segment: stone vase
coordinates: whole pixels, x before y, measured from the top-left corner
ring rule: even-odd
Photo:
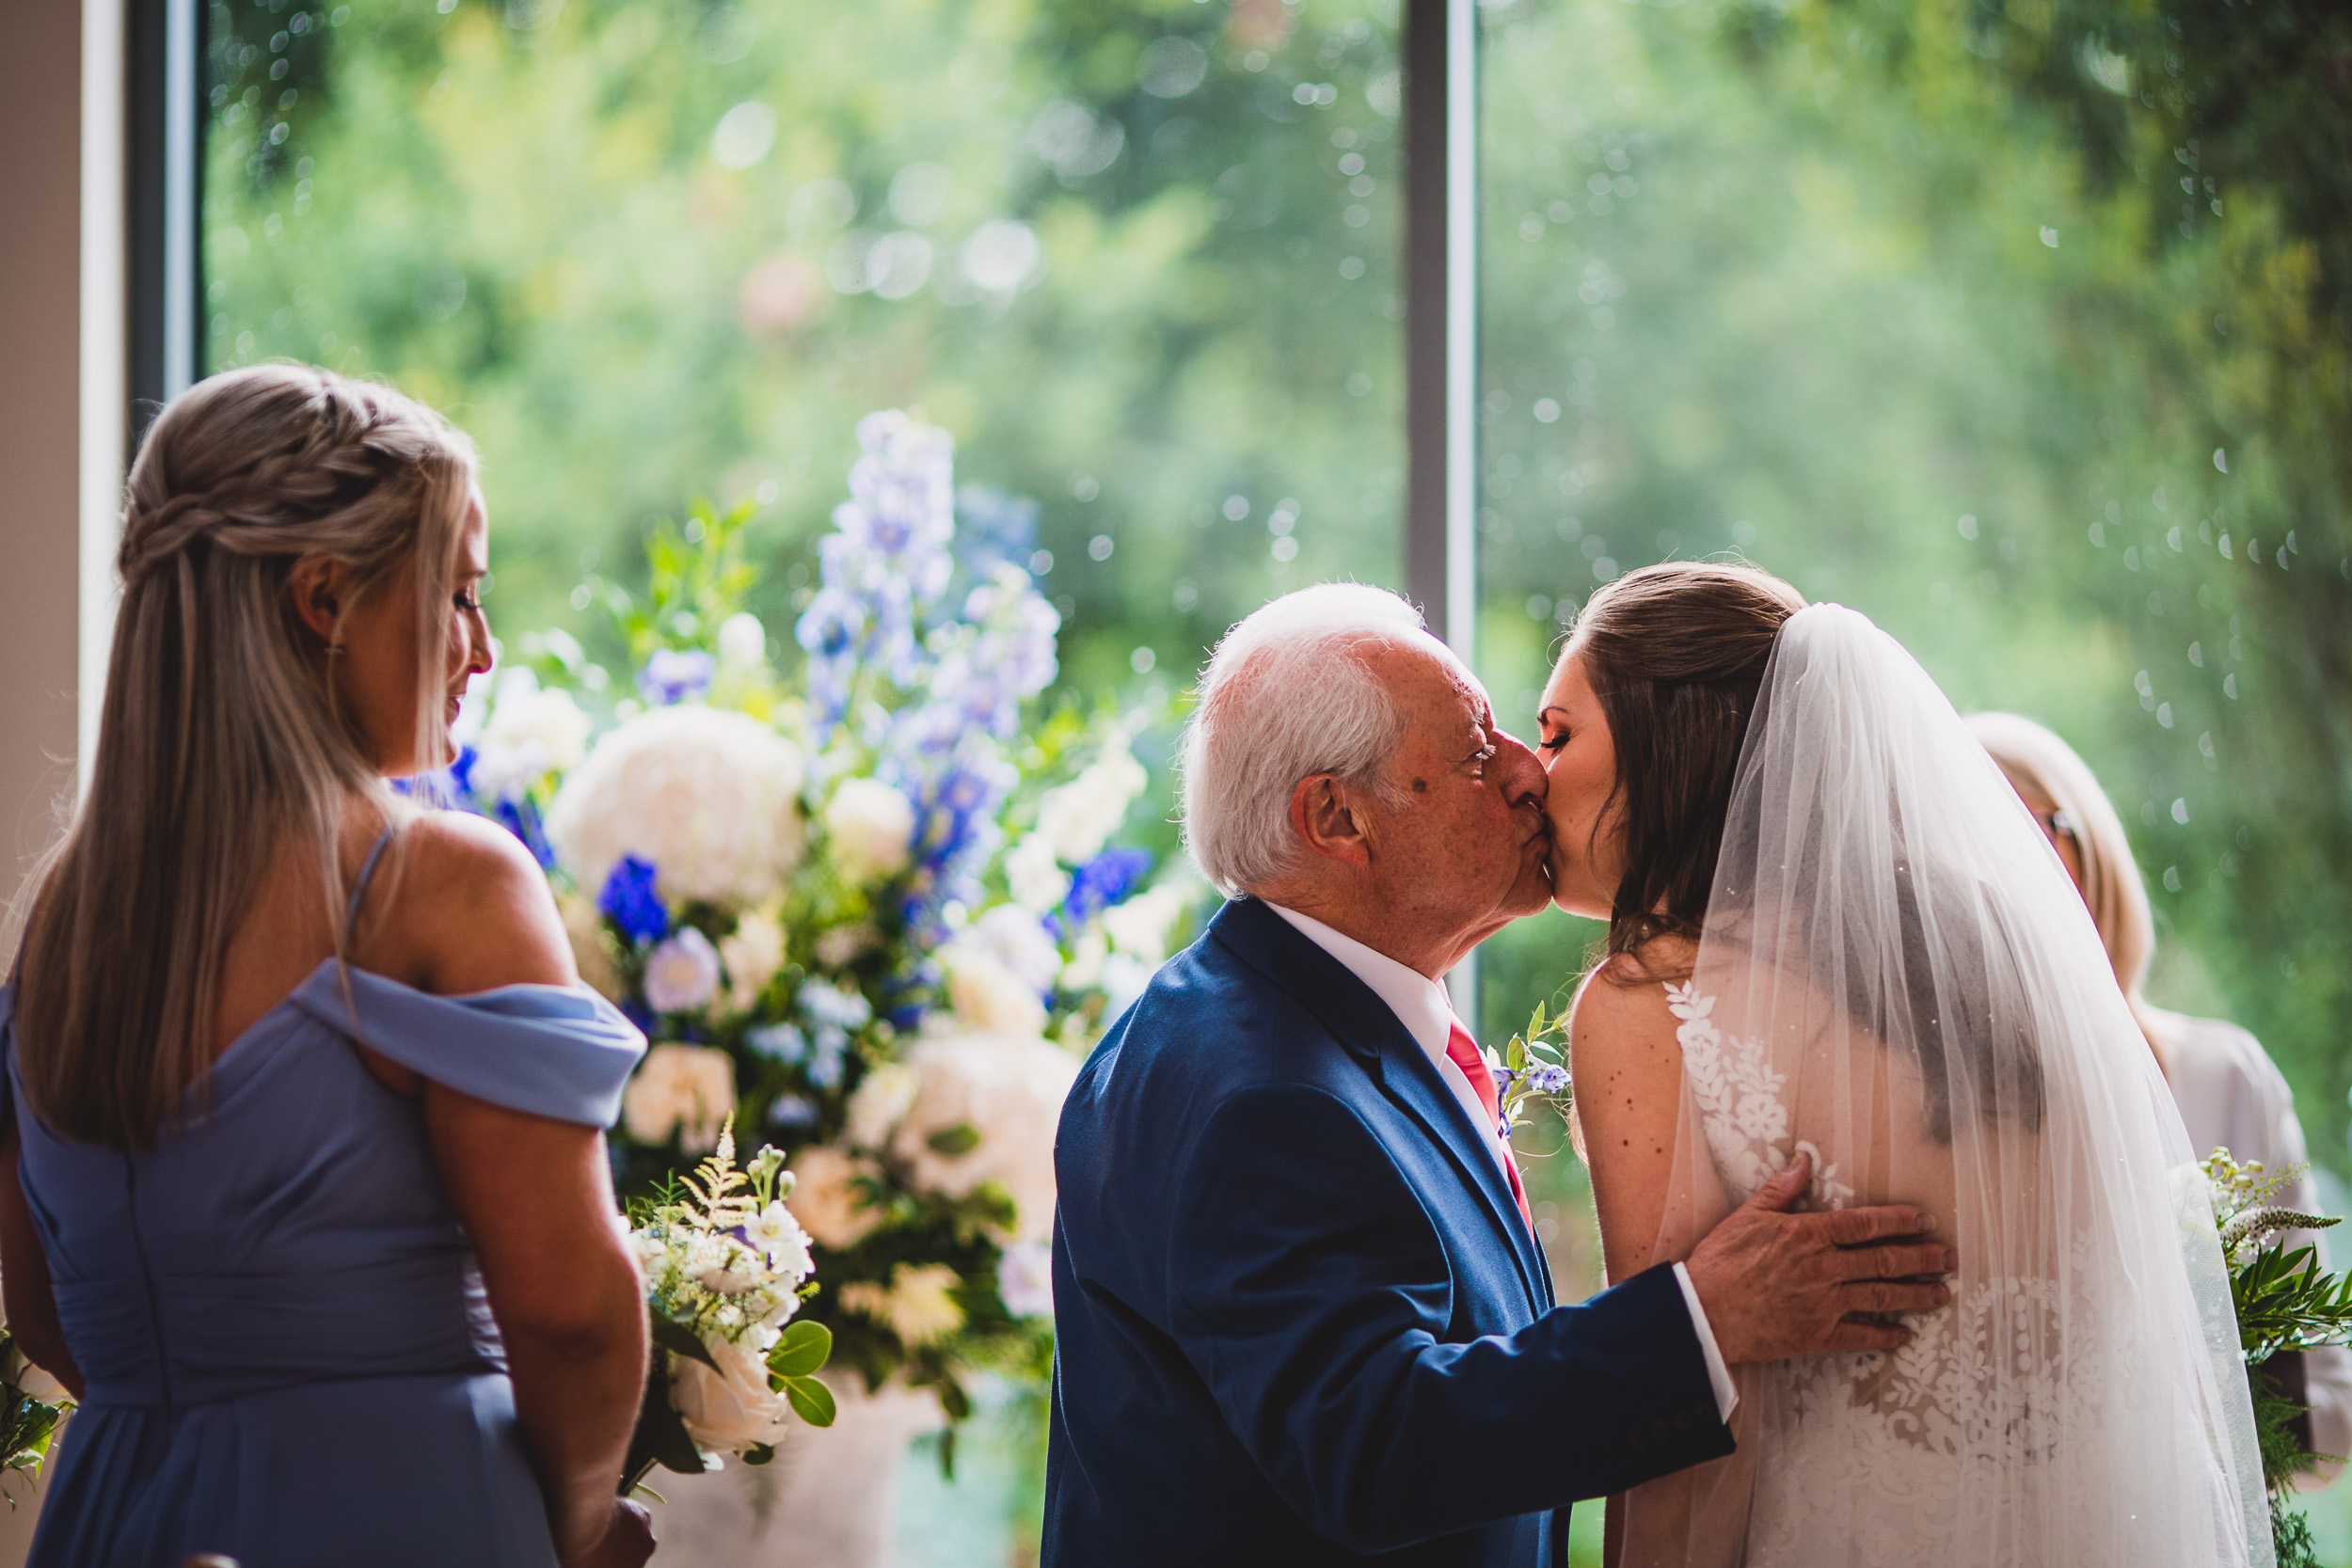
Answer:
[[[770,1465],[751,1467],[730,1459],[722,1471],[688,1477],[657,1468],[647,1482],[668,1500],[649,1504],[658,1544],[656,1561],[689,1568],[889,1568],[900,1471],[912,1440],[946,1424],[931,1392],[890,1386],[870,1396],[854,1374],[826,1381],[835,1394],[839,1413],[831,1429],[796,1428]]]

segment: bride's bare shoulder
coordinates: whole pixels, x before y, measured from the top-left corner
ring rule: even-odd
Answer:
[[[1696,954],[1696,943],[1679,935],[1660,935],[1637,952],[1613,954],[1586,975],[1575,998],[1571,1022],[1571,1042],[1580,1057],[1635,1059],[1661,1051],[1674,1051],[1677,1022],[1668,1007],[1667,984],[1689,978]]]

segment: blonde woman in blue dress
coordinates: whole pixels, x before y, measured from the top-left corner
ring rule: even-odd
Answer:
[[[437,416],[390,389],[290,364],[212,377],[162,411],[133,467],[119,563],[124,584],[88,787],[68,834],[28,883],[20,972],[0,996],[8,1104],[0,1130],[0,1263],[10,1331],[83,1402],[61,1439],[30,1561],[38,1568],[175,1568],[194,1552],[226,1553],[246,1567],[637,1568],[652,1552],[644,1511],[613,1496],[646,1365],[639,1276],[617,1231],[602,1135],[643,1037],[580,982],[543,876],[520,845],[478,817],[419,811],[388,782],[445,764],[459,694],[491,657],[478,591],[486,574],[486,527],[469,443]]]

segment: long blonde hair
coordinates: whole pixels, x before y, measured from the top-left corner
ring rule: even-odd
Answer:
[[[29,880],[17,1033],[20,1073],[30,1106],[61,1134],[118,1149],[146,1148],[182,1115],[216,1053],[212,1037],[228,941],[278,853],[307,845],[341,947],[344,892],[340,848],[349,809],[370,803],[389,821],[398,808],[351,716],[339,710],[327,668],[341,636],[323,641],[300,620],[288,581],[298,559],[320,556],[344,563],[351,584],[336,607],[339,626],[358,603],[413,575],[418,607],[418,755],[429,763],[447,752],[442,704],[450,594],[476,464],[471,442],[435,412],[389,388],[283,362],[215,374],[173,400],[153,421],[132,468],[118,563],[123,584],[87,789],[63,838]]]
[[[2064,739],[2042,724],[2012,713],[1987,712],[1971,715],[1966,721],[1976,737],[2021,794],[2062,813],[2070,821],[2082,869],[2081,887],[2118,983],[2153,1043],[2157,1042],[2142,990],[2155,948],[2149,899],[2122,822],[2090,768]]]

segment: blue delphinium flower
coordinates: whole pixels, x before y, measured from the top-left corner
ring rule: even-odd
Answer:
[[[534,802],[527,796],[519,800],[501,799],[494,802],[491,816],[529,848],[542,867],[551,869],[556,863],[555,853],[545,833],[540,812]]]
[[[670,916],[656,890],[658,872],[653,863],[630,854],[618,861],[604,882],[597,905],[633,942],[641,944],[660,941],[670,929]]]
[[[834,511],[834,530],[818,542],[820,588],[796,628],[796,638],[810,654],[808,675],[820,740],[846,713],[861,666],[908,691],[922,685],[931,662],[922,638],[922,616],[948,587],[956,565],[949,547],[955,532],[952,490],[952,439],[945,433],[893,411],[866,416],[857,426],[862,453],[850,475],[850,498]]]
[[[1104,910],[1120,904],[1132,895],[1153,861],[1151,852],[1142,849],[1114,847],[1104,851],[1075,870],[1063,908],[1063,918],[1069,930],[1078,930]]]
[[[1570,1080],[1570,1073],[1566,1068],[1555,1065],[1542,1065],[1530,1069],[1528,1077],[1531,1092],[1548,1096],[1556,1096],[1567,1089]]]
[[[966,484],[957,490],[955,556],[968,579],[988,578],[999,564],[1025,565],[1036,547],[1039,509],[1036,500],[989,486]]]
[[[670,705],[703,696],[709,689],[715,668],[713,657],[704,650],[656,649],[636,679],[640,691],[648,701],[658,705]]]

